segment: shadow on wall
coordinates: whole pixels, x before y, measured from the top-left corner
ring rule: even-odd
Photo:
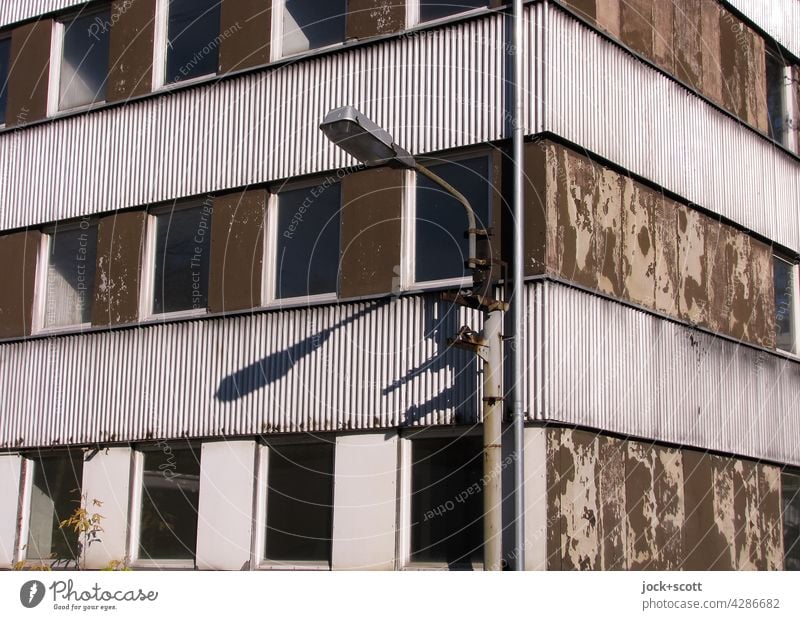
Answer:
[[[413,390],[424,397],[430,393],[426,386],[430,384],[433,376],[442,373],[449,377],[444,388],[429,396],[422,402],[414,402],[398,416],[400,425],[413,425],[432,413],[453,410],[455,423],[469,423],[477,421],[477,361],[472,353],[449,346],[446,340],[457,333],[460,327],[458,307],[429,295],[423,302],[424,322],[423,341],[405,345],[416,350],[433,350],[432,354],[384,387],[374,386],[380,393],[376,398],[385,398],[398,391]],[[296,364],[307,357],[318,356],[320,365],[326,360],[323,347],[334,333],[395,302],[387,299],[368,304],[360,310],[280,351],[271,354],[227,376],[219,384],[214,398],[222,402],[235,402],[290,375]],[[390,347],[391,355],[400,355],[398,348]],[[342,364],[347,367],[348,361],[343,359]],[[468,395],[464,400],[459,395]]]

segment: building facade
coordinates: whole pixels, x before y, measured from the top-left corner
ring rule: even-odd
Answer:
[[[463,325],[480,331],[482,315],[444,299],[440,293],[469,285],[462,207],[423,177],[391,166],[364,168],[325,139],[318,124],[332,108],[353,104],[469,199],[498,259],[511,263],[513,229],[524,225],[524,334],[507,333],[507,348],[522,345],[526,362],[522,386],[505,376],[506,391],[520,390],[525,416],[524,569],[799,569],[800,557],[800,0],[540,0],[524,3],[524,45],[512,46],[506,5],[482,0],[445,3],[422,0],[34,0],[0,5],[0,386],[0,568],[375,569],[482,568],[481,367],[473,354],[447,344]],[[514,568],[523,554],[513,539],[513,446],[509,418],[499,472],[503,484],[504,560]],[[515,117],[508,93],[511,53],[519,54],[525,66],[523,117]],[[515,163],[524,169],[524,223],[517,223],[511,208]],[[513,162],[510,136],[521,125],[525,132],[524,162]]]

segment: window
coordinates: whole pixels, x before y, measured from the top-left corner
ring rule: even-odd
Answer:
[[[40,294],[42,299],[40,324],[44,329],[91,324],[91,318],[94,295],[94,287],[96,260],[97,228],[95,222],[84,218],[80,223],[52,229],[43,236],[43,270]]]
[[[10,65],[10,39],[0,39],[0,125],[4,125],[7,103],[7,88]]]
[[[343,42],[345,38],[345,23],[347,7],[346,0],[327,0],[323,2],[316,0],[284,0],[283,11],[281,44],[281,52],[283,56],[300,53],[306,51],[320,48]]]
[[[785,561],[785,570],[791,570],[800,571],[800,475],[783,472],[782,478],[783,522],[783,526]]]
[[[329,177],[321,185],[292,189],[280,193],[277,198],[278,205],[275,259],[275,278],[274,293],[276,298],[282,299],[313,296],[336,293],[337,289],[340,241],[339,236],[340,224],[340,185]]]
[[[105,24],[110,22],[110,9],[81,15],[69,21],[60,23],[59,28],[62,33],[61,61],[59,70],[58,99],[58,110],[71,109],[105,101],[108,70],[109,46],[109,28],[99,28],[98,23]]]
[[[777,50],[766,50],[766,90],[767,96],[768,130],[769,136],[775,140],[782,143],[785,138],[785,123],[786,111],[785,107],[786,87],[786,64]]]
[[[468,255],[468,241],[466,234],[468,227],[467,215],[463,206],[442,188],[424,176],[417,174],[415,226],[415,282],[450,280],[471,275],[465,266]],[[475,212],[477,227],[491,227],[490,208],[489,155],[431,164],[425,163],[428,168],[453,186],[467,198]]]
[[[168,4],[166,55],[166,70],[165,83],[172,83],[217,73],[220,36],[220,0],[166,0]]]
[[[798,293],[797,287],[798,283],[797,270],[796,266],[781,258],[775,256],[773,261],[774,271],[774,282],[776,321],[776,348],[796,354],[797,324],[797,316],[796,301]]]
[[[410,558],[412,562],[444,564],[452,567],[482,562],[483,526],[483,508],[480,483],[482,476],[482,440],[480,436],[462,436],[445,438],[412,440],[411,457],[411,541]],[[469,489],[477,491],[470,494]],[[456,499],[463,498],[463,502]]]
[[[277,444],[268,447],[266,524],[264,558],[268,561],[278,563],[308,563],[329,565],[331,558],[331,547],[334,463],[334,443]]]
[[[198,516],[200,468],[200,452],[190,445],[159,442],[153,446],[149,446],[138,454],[141,477],[141,496],[138,519],[138,540],[135,546],[138,560],[162,560],[193,561],[196,553],[197,524]]]
[[[488,3],[486,0],[458,0],[454,2],[446,2],[442,0],[420,0],[419,9],[420,22],[425,22],[435,20],[474,9],[486,7]]]
[[[81,495],[83,458],[80,452],[31,457],[28,462],[33,471],[30,477],[30,503],[27,540],[24,550],[26,561],[57,561],[72,562],[77,561],[80,551],[78,537],[72,528],[60,528],[61,521],[68,519],[81,504]]]
[[[213,202],[209,198],[201,205],[178,206],[154,212],[150,220],[151,254],[153,258],[152,275],[152,314],[165,314],[190,311],[203,312],[207,309],[210,254],[210,226],[213,208]]]

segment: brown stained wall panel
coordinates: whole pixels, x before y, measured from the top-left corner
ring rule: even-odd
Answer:
[[[156,6],[156,0],[115,0],[112,4],[112,17],[109,38],[109,72],[107,94],[107,101],[119,101],[149,93],[152,89],[152,75]]]
[[[701,46],[703,94],[719,105],[723,105],[722,90],[721,44],[720,39],[720,24],[721,8],[717,2],[701,2]]]
[[[547,174],[548,152],[552,153],[552,144],[545,141],[533,142],[524,145],[524,194],[525,216],[525,263],[524,268],[526,276],[537,275],[548,273],[548,264],[547,260],[549,232],[554,223],[548,216],[550,205],[548,199],[548,189],[553,187],[549,185]]]
[[[346,176],[342,181],[341,250],[339,295],[343,298],[391,293],[399,287],[402,208],[404,180],[404,171],[387,168],[374,168]]]
[[[627,447],[625,475],[625,486],[627,525],[627,544],[626,553],[629,570],[663,569],[659,564],[655,536],[655,530],[657,523],[655,492],[653,484],[654,476],[651,449],[640,442],[629,442]]]
[[[563,0],[565,4],[575,11],[577,14],[591,22],[595,22],[596,18],[596,0]]]
[[[731,293],[731,310],[728,316],[728,333],[733,337],[739,340],[751,341],[750,333],[752,321],[753,304],[752,277],[750,266],[751,259],[750,242],[750,236],[732,230],[727,237],[726,257]]]
[[[402,31],[405,27],[406,5],[405,0],[349,0],[347,5],[346,34],[347,39],[363,39]]]
[[[625,0],[621,6],[621,40],[632,49],[650,60],[654,60],[654,33],[653,4],[652,0]]]
[[[655,214],[655,310],[675,317],[679,316],[678,293],[679,282],[678,275],[677,203],[662,196],[657,199]]]
[[[655,531],[655,541],[658,552],[658,564],[665,570],[680,570],[683,562],[682,532],[685,526],[685,517],[683,467],[682,451],[653,445],[654,482],[655,510],[657,523]]]
[[[679,293],[678,297],[680,318],[691,323],[705,326],[707,317],[707,267],[705,258],[706,218],[699,213],[681,204],[678,208],[678,265]]]
[[[727,259],[728,234],[736,234],[730,227],[717,220],[708,219],[706,230],[706,260],[708,303],[707,326],[713,331],[725,334],[730,334],[730,317],[733,295]]]
[[[92,325],[107,326],[135,322],[138,318],[141,265],[145,231],[146,213],[141,210],[108,215],[100,218],[98,229],[97,254],[97,269],[95,279],[95,299],[92,312]]]
[[[39,231],[24,231],[0,236],[0,263],[3,267],[3,290],[0,296],[0,339],[23,337],[31,334],[34,297],[38,254],[41,242],[41,235]]]
[[[654,36],[653,45],[653,60],[657,65],[672,75],[674,72],[674,12],[675,8],[672,2],[653,2],[653,25]]]
[[[595,261],[597,268],[597,288],[602,292],[615,297],[621,297],[623,293],[622,266],[622,236],[623,214],[622,206],[624,178],[614,171],[607,169],[598,169],[597,199],[595,203]]]
[[[596,0],[596,22],[598,27],[604,30],[613,37],[620,39],[621,35],[621,5],[623,0]]]
[[[213,313],[228,312],[256,307],[261,304],[261,290],[263,255],[263,228],[267,197],[266,190],[249,190],[215,197],[211,227],[211,242],[209,292],[209,311]]]
[[[775,304],[773,266],[773,257],[771,249],[768,245],[751,238],[750,268],[752,287],[752,308],[750,328],[750,337],[752,342],[772,349],[775,345]]]
[[[769,130],[768,114],[766,96],[766,55],[764,38],[748,27],[748,49],[749,53],[747,95],[748,123],[766,135]]]
[[[43,19],[19,27],[13,30],[11,36],[10,66],[8,80],[6,111],[5,118],[8,127],[47,118],[50,60],[53,19]]]
[[[674,37],[675,73],[676,77],[699,91],[703,92],[702,75],[702,47],[701,26],[702,22],[701,3],[694,0],[676,0],[674,8]]]
[[[624,296],[632,302],[651,308],[655,306],[655,281],[654,214],[656,194],[653,190],[627,177],[623,188],[622,247],[622,265]]]
[[[601,568],[605,570],[626,570],[628,566],[626,553],[627,543],[627,517],[625,491],[627,441],[600,435],[596,435],[598,462],[597,472],[598,478],[597,484],[600,506],[600,533],[599,540],[601,548],[600,552]]]
[[[722,75],[722,97],[723,105],[727,110],[743,120],[747,120],[746,89],[749,57],[747,33],[743,24],[729,12],[722,8],[720,12],[720,40]]]
[[[556,200],[557,208],[557,268],[560,275],[579,284],[592,288],[596,288],[597,274],[595,259],[594,223],[594,202],[597,195],[596,188],[596,167],[589,159],[564,148],[556,148],[558,165]]]
[[[546,430],[546,473],[547,495],[547,519],[546,536],[547,570],[562,570],[561,551],[561,533],[564,527],[564,521],[561,514],[561,470],[560,465],[562,434],[562,428],[554,428]]]
[[[271,10],[271,4],[262,0],[221,0],[220,29],[221,38],[219,50],[219,73],[226,73],[267,64],[270,60]]]
[[[758,472],[759,505],[758,526],[761,536],[762,553],[766,570],[784,570],[784,562],[783,529],[780,469],[771,465],[757,464]]]
[[[734,463],[732,471],[734,496],[733,497],[734,539],[735,544],[734,555],[735,566],[737,570],[766,570],[766,565],[758,520],[760,500],[758,490],[758,465],[748,461],[738,460]]]

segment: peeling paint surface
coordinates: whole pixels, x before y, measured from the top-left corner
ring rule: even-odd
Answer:
[[[679,310],[681,318],[691,323],[702,324],[706,321],[707,299],[707,288],[706,266],[704,262],[705,244],[705,225],[704,218],[698,213],[686,207],[681,206],[678,210],[678,250],[679,288]]]
[[[655,271],[654,228],[654,209],[655,195],[653,191],[630,179],[626,179],[623,192],[623,272],[625,296],[633,302],[651,308],[655,306]]]

